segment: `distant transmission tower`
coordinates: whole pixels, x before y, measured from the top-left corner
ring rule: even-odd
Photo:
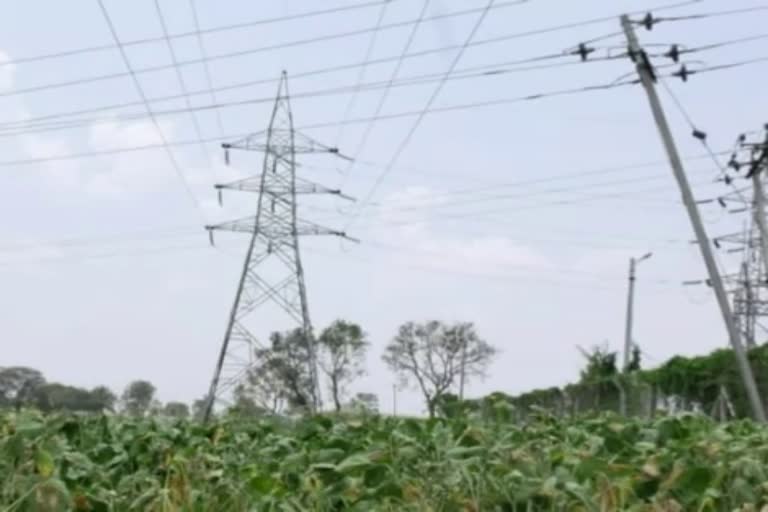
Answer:
[[[347,238],[345,234],[301,219],[297,216],[297,196],[301,194],[331,194],[350,199],[337,191],[296,177],[296,154],[329,153],[342,157],[336,148],[325,146],[294,130],[286,73],[282,72],[277,95],[267,130],[221,146],[225,149],[225,160],[229,164],[229,150],[239,149],[264,153],[263,168],[259,175],[231,183],[216,185],[221,202],[221,193],[224,189],[258,193],[256,214],[246,218],[207,227],[213,244],[213,231],[221,230],[249,233],[251,236],[232,308],[208,393],[204,417],[207,422],[216,402],[223,399],[239,384],[244,381],[254,363],[254,351],[260,344],[247,325],[255,310],[270,302],[281,308],[303,333],[308,342],[309,375],[312,381],[311,408],[316,411],[322,406],[318,381],[316,346],[311,324],[299,244],[299,235],[332,235]]]
[[[743,234],[734,234],[719,238],[718,242],[730,242],[739,245],[728,252],[743,252],[744,256],[738,271],[728,278],[732,286],[735,315],[749,347],[754,347],[758,344],[757,335],[759,327],[765,337],[768,331],[761,320],[768,317],[768,229],[765,208],[764,176],[768,163],[768,126],[766,134],[760,142],[748,142],[746,135],[740,135],[736,148],[727,166],[735,172],[746,171],[745,176],[751,183],[751,197],[747,198],[742,191],[738,190],[719,199],[722,204],[737,203],[742,207],[729,210],[733,213],[747,212],[749,216]]]

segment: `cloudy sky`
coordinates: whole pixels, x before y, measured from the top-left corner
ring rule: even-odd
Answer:
[[[118,36],[124,48],[133,69],[139,84],[157,117],[152,123],[96,0],[14,2],[0,21],[0,204],[0,364],[38,367],[50,379],[85,386],[105,384],[119,390],[136,377],[154,381],[162,400],[192,400],[203,395],[209,383],[245,250],[246,237],[223,233],[211,249],[202,225],[248,214],[255,208],[256,196],[230,195],[221,209],[211,185],[259,172],[259,155],[235,153],[231,167],[224,167],[219,142],[265,128],[280,71],[289,72],[295,122],[300,131],[356,157],[354,165],[325,155],[303,160],[300,175],[362,199],[353,206],[324,196],[303,202],[300,215],[361,239],[359,245],[323,238],[302,241],[312,320],[319,329],[339,317],[360,323],[369,334],[368,374],[352,390],[378,393],[383,409],[391,409],[394,378],[379,360],[383,348],[403,321],[474,321],[479,333],[501,351],[486,380],[469,385],[471,395],[563,384],[577,377],[582,361],[576,347],[607,343],[616,350],[622,345],[628,258],[654,251],[639,271],[635,337],[652,365],[676,353],[699,354],[727,344],[721,318],[708,288],[681,286],[682,281],[704,278],[703,267],[641,88],[631,86],[519,102],[515,98],[623,81],[635,75],[628,59],[604,59],[624,51],[618,15],[676,3],[628,1],[496,0],[455,65],[455,79],[447,80],[411,138],[416,115],[369,121],[381,104],[380,115],[423,111],[478,21],[488,0],[393,0],[382,11],[382,2],[360,0],[247,2],[240,0],[159,0],[164,20],[173,39],[175,68],[153,0],[103,1]],[[671,78],[667,83],[715,151],[730,149],[739,132],[761,129],[765,118],[765,60],[741,67],[695,75],[686,83]],[[668,22],[637,33],[652,53],[662,54],[671,43],[690,48],[747,38],[752,39],[685,56],[693,70],[764,57],[765,10],[697,20]],[[728,192],[678,107],[660,90],[698,199],[712,199]],[[657,12],[658,16],[678,16],[752,7],[760,2],[704,0]],[[701,211],[712,236],[739,230],[744,219],[709,203]],[[258,337],[288,324],[267,309],[252,324]],[[423,408],[417,392],[399,390],[398,409],[418,414]],[[568,53],[581,42],[594,40],[596,62],[581,63]],[[724,269],[734,269],[739,256],[719,255]],[[195,30],[192,4],[198,12],[205,60]],[[659,56],[660,73],[674,72],[671,61]],[[350,6],[314,17],[292,15]],[[396,87],[382,88],[397,69]],[[397,65],[397,55],[418,53]],[[425,21],[412,31],[423,8]],[[215,94],[210,94],[205,62]]]

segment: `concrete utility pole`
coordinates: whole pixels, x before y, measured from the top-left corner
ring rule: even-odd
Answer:
[[[764,408],[747,355],[742,344],[739,332],[736,327],[726,292],[702,221],[669,126],[662,108],[655,86],[656,77],[651,62],[639,43],[629,16],[623,15],[620,20],[628,42],[630,56],[635,64],[642,84],[648,97],[651,109],[678,185],[703,257],[726,327],[730,343],[736,356],[739,369],[755,420],[765,423],[766,417]]]
[[[638,264],[650,258],[653,253],[648,253],[639,258],[630,258],[629,273],[629,282],[625,332],[625,340],[623,356],[623,371],[626,372],[629,365],[633,344],[632,335],[635,285],[636,277],[636,269]]]

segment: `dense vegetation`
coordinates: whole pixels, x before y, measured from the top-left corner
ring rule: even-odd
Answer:
[[[559,388],[555,387],[533,390],[514,396],[506,396],[506,400],[520,410],[539,407],[563,414],[612,411],[620,413],[624,402],[624,412],[631,415],[650,416],[657,410],[681,410],[698,411],[716,416],[718,402],[722,397],[726,398],[729,417],[744,418],[750,417],[750,409],[732,349],[720,349],[706,355],[689,357],[675,356],[654,369],[641,370],[637,353],[632,359],[630,371],[621,373],[616,364],[616,353],[599,347],[586,354],[587,363],[578,382]],[[768,398],[768,344],[749,350],[749,358],[761,395]]]
[[[0,511],[243,511],[247,510],[470,511],[606,511],[759,510],[768,503],[768,430],[746,421],[718,424],[702,416],[663,417],[652,422],[608,416],[563,421],[543,414],[522,425],[511,423],[507,404],[500,402],[494,418],[398,419],[373,416],[361,419],[318,417],[294,421],[279,419],[244,422],[229,419],[208,427],[184,420],[54,415],[46,417],[31,412],[9,413],[0,418]]]

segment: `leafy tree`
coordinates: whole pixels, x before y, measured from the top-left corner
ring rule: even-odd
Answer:
[[[382,359],[406,384],[414,380],[424,397],[431,418],[435,416],[437,402],[459,379],[463,368],[465,380],[473,376],[483,376],[496,352],[495,348],[479,337],[471,323],[459,323],[448,327],[436,320],[423,324],[407,323],[401,326],[395,338],[387,345]]]
[[[257,405],[263,406],[271,403],[271,407],[263,407],[268,410],[273,410],[283,403],[293,410],[306,410],[312,407],[314,400],[314,388],[310,371],[310,341],[301,329],[296,329],[283,333],[273,333],[270,338],[271,344],[269,348],[256,350],[257,367],[249,374],[249,380]]]
[[[342,400],[345,384],[364,373],[363,367],[366,349],[368,345],[363,331],[358,325],[341,320],[337,320],[323,331],[319,338],[319,366],[328,379],[332,398],[337,412],[342,409]]]
[[[35,369],[26,367],[9,367],[5,368],[0,368],[0,406],[13,406],[18,409],[32,401],[36,389],[45,384],[45,380],[41,372]]]
[[[187,404],[182,402],[176,402],[172,401],[165,404],[163,410],[163,414],[175,418],[182,419],[186,419],[190,416],[190,412],[189,408]]]
[[[90,400],[94,403],[95,410],[102,411],[106,410],[110,411],[114,411],[117,400],[117,396],[108,388],[104,386],[97,386],[90,391]]]
[[[350,400],[349,407],[352,411],[371,414],[375,414],[379,412],[379,403],[378,396],[373,393],[358,393]]]
[[[123,407],[126,413],[133,416],[140,417],[146,415],[152,405],[156,389],[152,383],[144,380],[136,380],[129,384],[123,393],[122,397]]]
[[[581,372],[581,383],[592,383],[605,381],[619,374],[617,366],[617,352],[609,350],[607,346],[593,346],[590,352],[579,347],[580,351],[586,360],[586,366]]]
[[[46,383],[36,388],[32,396],[31,403],[43,412],[60,411],[85,412],[102,412],[106,410],[111,410],[116,399],[113,393],[106,387],[97,387],[90,391],[85,389],[56,383]]]
[[[248,384],[239,384],[234,391],[234,404],[228,409],[228,413],[240,417],[251,418],[255,418],[270,414],[279,412],[279,410],[270,410],[266,407],[262,407],[257,401],[265,397],[256,392],[256,388]],[[249,377],[249,382],[252,380]]]
[[[192,417],[194,420],[201,421],[203,420],[208,400],[207,399],[207,395],[201,398],[196,400],[192,403]]]

